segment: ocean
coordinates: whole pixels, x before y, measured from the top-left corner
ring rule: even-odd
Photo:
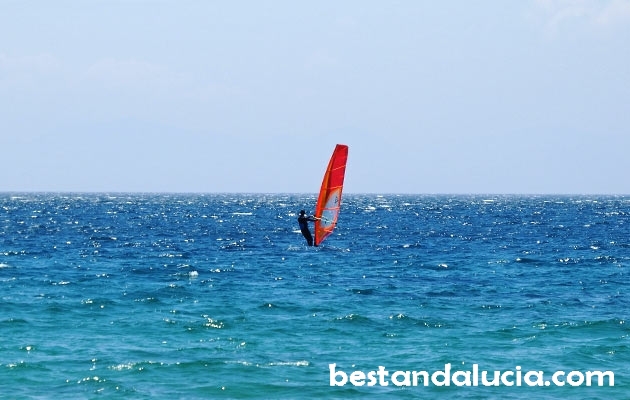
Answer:
[[[527,398],[630,399],[630,281],[630,196],[370,195],[346,194],[336,230],[320,247],[307,247],[295,220],[300,209],[313,212],[316,194],[91,194],[1,193],[0,204],[0,398],[128,399],[441,398],[492,399]]]

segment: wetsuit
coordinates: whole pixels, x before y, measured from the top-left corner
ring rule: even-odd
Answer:
[[[315,219],[311,216],[307,216],[301,213],[298,217],[298,221],[300,228],[301,231],[309,246],[313,246],[313,238],[309,229],[308,224],[309,221],[315,221]]]

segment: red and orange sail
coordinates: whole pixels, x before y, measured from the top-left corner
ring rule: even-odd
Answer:
[[[348,151],[348,145],[337,144],[330,160],[323,179],[314,215],[320,219],[315,222],[315,230],[314,243],[316,247],[323,242],[334,230],[339,215]]]

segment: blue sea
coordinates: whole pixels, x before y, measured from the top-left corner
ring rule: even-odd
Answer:
[[[314,210],[316,194],[36,194],[0,193],[0,398],[134,399],[435,398],[497,399],[518,398],[630,399],[630,196],[345,195],[336,231],[319,247],[308,247],[296,224],[299,209]],[[513,371],[498,385],[469,384],[474,365],[481,371]],[[612,371],[614,386],[605,378],[603,386],[580,384],[587,371]],[[405,382],[405,371],[442,372],[441,378]],[[544,385],[556,371],[565,371],[564,386]],[[381,367],[380,384],[367,378]],[[534,375],[524,378],[527,371],[544,372],[544,378]]]

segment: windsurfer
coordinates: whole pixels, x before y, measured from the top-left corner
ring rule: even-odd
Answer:
[[[299,226],[301,231],[309,246],[313,246],[313,238],[311,234],[310,230],[308,226],[308,221],[313,222],[319,219],[313,216],[309,216],[305,215],[305,210],[301,210],[298,219]]]

